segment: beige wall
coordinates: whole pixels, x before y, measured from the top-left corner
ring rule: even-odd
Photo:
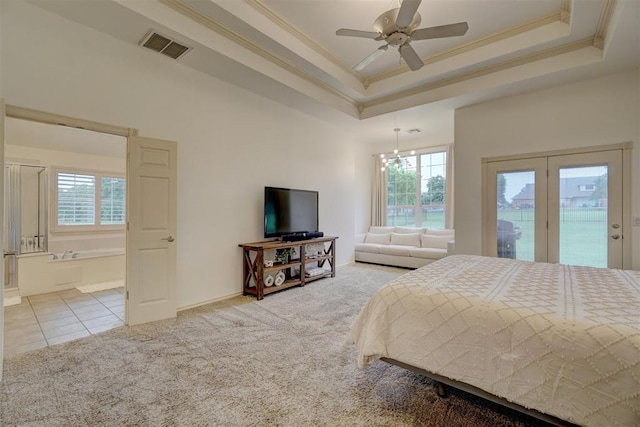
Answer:
[[[318,190],[320,194],[320,229],[327,234],[340,236],[337,245],[338,265],[350,262],[353,255],[355,205],[358,199],[355,183],[355,137],[340,128],[185,67],[181,63],[86,28],[24,2],[7,2],[3,5],[2,28],[3,94],[9,104],[126,127],[137,128],[142,136],[178,141],[178,188],[177,295],[179,308],[194,305],[241,292],[241,252],[238,243],[261,239],[263,234],[263,189],[266,185]]]
[[[640,216],[640,197],[636,194],[640,184],[640,129],[638,125],[640,110],[639,74],[636,70],[484,103],[457,110],[455,116],[455,195],[456,253],[481,254],[481,158],[626,142],[631,141],[636,143],[633,155],[632,189],[634,194],[632,204],[632,216]],[[626,234],[632,238],[633,269],[640,269],[640,240],[639,227],[634,227]]]

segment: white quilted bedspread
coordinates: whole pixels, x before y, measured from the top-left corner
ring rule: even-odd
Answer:
[[[381,288],[364,307],[352,327],[352,337],[357,346],[359,366],[382,357],[386,357],[475,386],[515,403],[585,426],[640,426],[640,272],[538,263],[464,255],[448,257],[402,276]]]

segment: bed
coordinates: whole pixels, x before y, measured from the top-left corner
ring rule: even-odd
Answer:
[[[374,294],[356,318],[351,330],[358,354],[358,364],[362,366],[379,359],[412,369],[451,384],[469,385],[469,391],[487,395],[533,413],[586,426],[640,426],[640,272],[531,262],[466,255],[453,255],[403,275],[384,286]]]

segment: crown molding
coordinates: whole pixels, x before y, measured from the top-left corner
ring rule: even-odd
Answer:
[[[354,99],[326,83],[322,80],[310,74],[289,62],[273,54],[242,36],[208,15],[206,15],[182,0],[158,0],[159,2],[197,23],[223,36],[280,67],[285,70],[333,94],[350,103],[356,108],[357,104]]]
[[[555,22],[562,21],[563,11],[557,11],[552,14],[546,15],[523,24],[487,36],[451,49],[422,59],[425,65],[431,64],[477,49],[481,48],[506,39],[510,38]],[[373,76],[367,78],[367,83],[370,84],[403,74],[410,71],[408,66],[404,65],[395,69]]]
[[[595,31],[594,38],[594,46],[600,49],[604,49],[604,45],[609,25],[611,21],[616,5],[617,1],[615,0],[605,0],[603,6],[599,20]]]
[[[251,6],[272,22],[313,50],[321,55],[334,64],[355,77],[361,77],[352,71],[351,67],[339,58],[333,55],[294,26],[292,25],[266,6],[261,0],[244,0],[247,4]]]
[[[358,108],[361,113],[367,108],[378,105],[397,100],[410,96],[430,91],[466,81],[491,74],[527,64],[567,53],[588,47],[593,47],[593,37],[584,39],[539,52],[534,53],[521,57],[452,77],[439,80],[435,82],[423,85],[407,90],[359,104]]]
[[[570,6],[571,0],[561,0],[561,9],[551,14],[540,17],[520,25],[510,28],[431,56],[423,58],[423,62],[427,65],[476,49],[501,41],[555,22],[560,21],[568,24],[570,19]],[[330,61],[355,77],[362,83],[364,90],[372,84],[411,71],[406,65],[375,75],[367,77],[360,73],[354,71],[340,59],[330,53],[299,30],[270,9],[260,0],[244,0],[267,18],[297,39]]]

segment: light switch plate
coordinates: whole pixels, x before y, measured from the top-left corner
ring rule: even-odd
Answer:
[[[640,217],[633,217],[633,226],[640,226]]]

